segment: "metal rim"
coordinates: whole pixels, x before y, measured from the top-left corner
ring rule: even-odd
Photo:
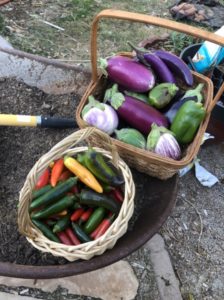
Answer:
[[[11,1],[9,0],[0,0],[0,6],[7,4],[7,3]]]
[[[66,264],[67,265],[40,266],[22,265],[11,263],[0,263],[0,276],[33,279],[43,279],[58,278],[76,275],[96,270],[109,265],[124,258],[144,245],[147,241],[151,239],[154,234],[158,232],[161,227],[169,216],[176,202],[177,186],[178,180],[177,175],[168,180],[169,191],[167,192],[167,196],[169,196],[169,201],[166,201],[166,207],[164,207],[163,212],[151,220],[152,225],[142,236],[141,231],[144,221],[139,217],[134,227],[138,226],[139,230],[135,229],[126,233],[111,250],[107,250],[104,254],[94,257],[87,261],[78,261]],[[135,238],[133,242],[130,241],[133,239],[133,233],[135,230]]]

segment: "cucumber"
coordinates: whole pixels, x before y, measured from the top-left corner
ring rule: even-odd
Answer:
[[[46,193],[35,199],[31,202],[30,206],[30,210],[32,210],[39,207],[43,205],[48,205],[65,195],[65,193],[69,191],[77,182],[77,177],[71,177],[71,178],[56,186]]]

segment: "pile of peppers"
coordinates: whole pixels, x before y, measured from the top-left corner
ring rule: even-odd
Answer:
[[[123,193],[124,179],[119,170],[114,167],[103,155],[97,152],[93,148],[88,148],[88,150],[79,154],[75,157],[71,156],[66,156],[52,162],[46,170],[39,177],[32,194],[32,200],[29,207],[30,218],[34,225],[49,239],[54,242],[69,245],[77,245],[95,240],[101,237],[111,225],[119,213],[124,197]]]

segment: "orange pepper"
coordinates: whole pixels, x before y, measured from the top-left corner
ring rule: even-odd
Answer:
[[[66,215],[67,215],[68,212],[67,209],[65,209],[60,212],[56,214],[50,216],[50,218],[55,218],[62,217]]]
[[[103,193],[103,188],[94,176],[87,168],[82,165],[75,159],[73,157],[65,156],[64,159],[64,165],[73,173],[85,184],[92,189],[99,193]]]
[[[64,169],[64,162],[63,158],[59,159],[54,163],[54,164],[52,168],[50,182],[53,187],[55,187]]]

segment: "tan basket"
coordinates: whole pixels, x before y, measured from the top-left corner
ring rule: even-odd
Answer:
[[[135,184],[134,184],[131,172],[126,163],[119,157],[115,147],[111,142],[110,137],[92,126],[75,132],[67,137],[57,144],[47,153],[40,158],[35,164],[27,176],[25,183],[20,193],[18,212],[18,225],[20,233],[26,236],[28,241],[36,248],[44,252],[48,252],[54,255],[63,257],[70,261],[74,261],[78,259],[82,259],[87,260],[96,255],[99,255],[105,252],[105,250],[113,247],[118,239],[127,232],[128,222],[132,215],[134,210]],[[84,141],[90,136],[94,136],[98,139],[104,140],[104,144],[109,151],[99,148],[93,148],[112,160],[114,164],[121,172],[125,180],[124,189],[124,202],[123,202],[118,216],[103,236],[96,240],[75,246],[69,246],[54,242],[51,241],[40,232],[31,221],[28,210],[31,201],[32,191],[36,183],[38,177],[47,167],[54,160],[64,156],[66,154],[74,155],[83,151],[87,150],[87,146],[77,147],[75,146]]]
[[[218,100],[217,97],[213,100],[213,83],[209,78],[192,71],[195,84],[199,83],[204,83],[203,96],[204,94],[204,103],[207,113],[205,120],[202,123],[193,141],[185,151],[182,159],[177,161],[169,158],[165,158],[152,152],[140,149],[131,145],[129,145],[115,139],[112,139],[117,148],[120,155],[131,167],[133,167],[139,171],[161,179],[166,179],[172,177],[180,169],[186,166],[194,159],[198,152],[209,121],[211,111]],[[141,22],[159,26],[181,32],[219,44],[224,44],[224,39],[217,35],[185,24],[181,24],[174,21],[146,15],[116,10],[102,10],[95,18],[92,25],[91,46],[92,79],[78,106],[76,113],[76,117],[79,127],[83,128],[88,126],[81,117],[81,113],[84,106],[87,102],[89,95],[102,94],[105,89],[105,83],[103,77],[98,75],[97,64],[97,39],[98,23],[101,18],[110,18]],[[103,142],[99,140],[95,140],[91,139],[91,143],[97,145],[104,146]],[[125,54],[121,54],[130,56],[130,53]]]

